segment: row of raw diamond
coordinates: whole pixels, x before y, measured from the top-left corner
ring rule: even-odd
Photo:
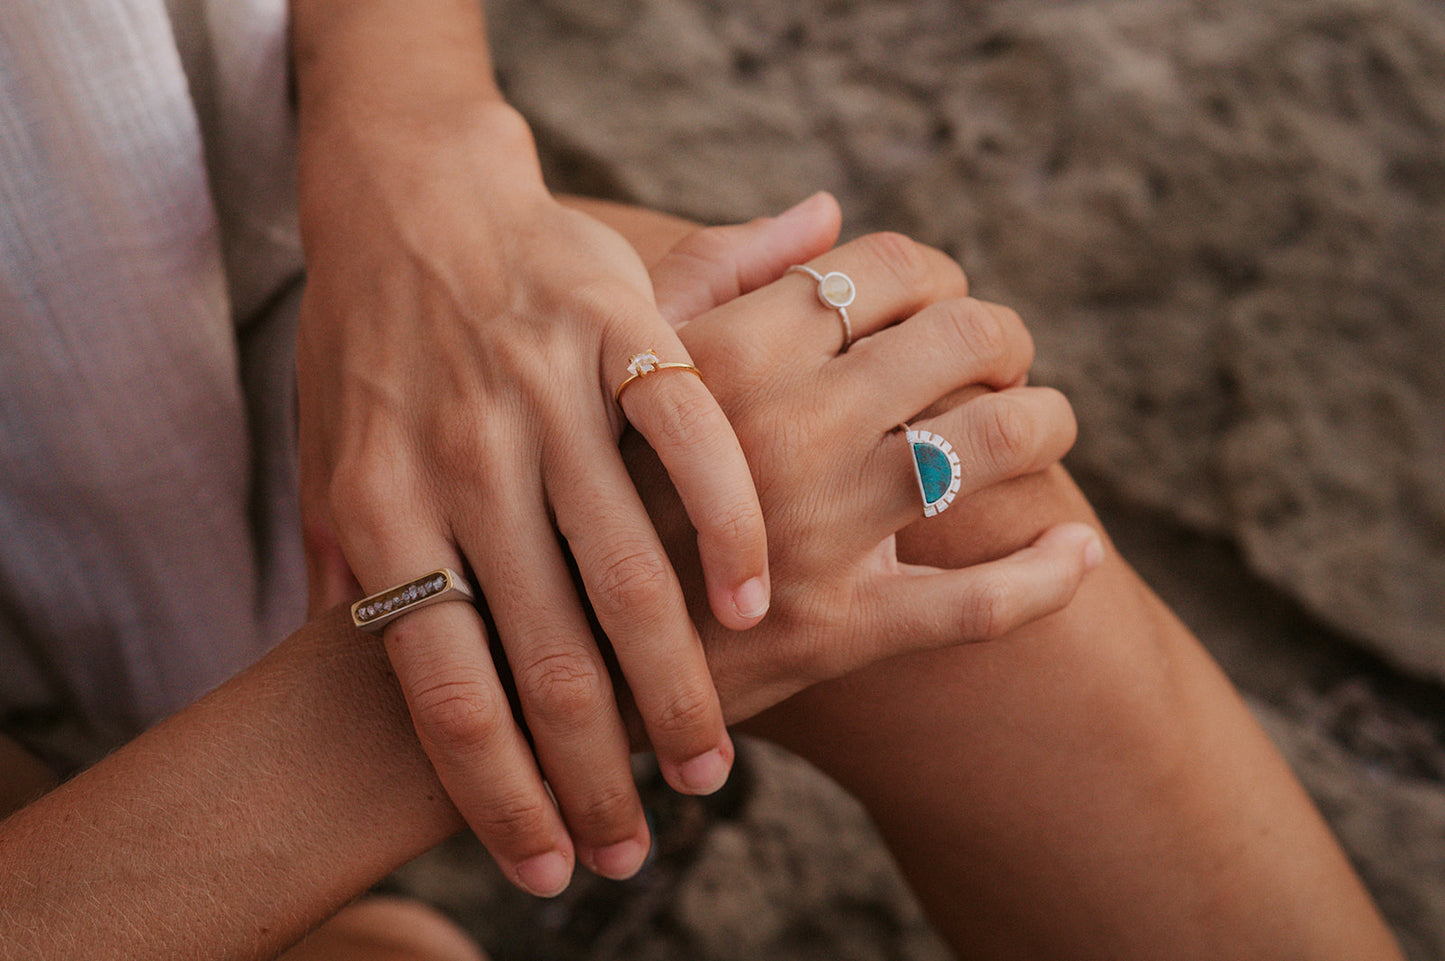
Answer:
[[[433,577],[410,584],[385,598],[365,605],[357,611],[357,618],[362,621],[367,621],[425,598],[441,591],[448,585],[446,575],[438,574]]]

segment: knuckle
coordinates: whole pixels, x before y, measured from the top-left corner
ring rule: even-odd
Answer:
[[[849,605],[834,591],[815,591],[798,600],[801,622],[809,625],[809,629],[790,632],[789,642],[777,649],[779,674],[808,685],[832,679],[843,673],[849,645],[836,643],[836,639],[848,637],[855,632],[858,624],[870,623],[867,610],[857,611],[855,617],[848,617]]]
[[[339,464],[332,477],[328,490],[332,511],[339,527],[351,534],[378,535],[386,529],[402,491],[400,481],[395,472],[379,461],[356,458]]]
[[[510,709],[498,692],[494,693],[475,681],[462,680],[441,682],[421,688],[412,697],[412,710],[419,735],[425,743],[447,755],[470,754],[482,749],[511,723]]]
[[[717,227],[709,227],[691,233],[680,241],[673,249],[671,253],[697,263],[708,272],[704,276],[709,276],[719,268],[732,268],[734,261],[735,246],[725,228]]]
[[[529,794],[513,793],[497,798],[490,798],[472,813],[467,813],[467,820],[474,832],[492,848],[506,851],[527,849],[537,847],[539,840],[548,837],[552,817],[544,800]]]
[[[764,523],[761,510],[756,500],[747,498],[731,500],[715,506],[707,512],[698,526],[700,535],[717,540],[728,546],[741,546],[749,544],[763,536]]]
[[[602,561],[597,577],[594,601],[598,614],[604,618],[615,618],[625,613],[634,617],[645,611],[656,609],[670,582],[671,572],[664,559],[652,549],[636,545],[624,545]]]
[[[903,234],[892,232],[880,232],[867,235],[861,240],[867,254],[891,273],[903,289],[913,291],[927,291],[933,288],[928,260],[920,244]]]
[[[570,806],[567,811],[568,824],[578,833],[589,837],[610,840],[615,837],[631,836],[635,828],[635,823],[640,812],[636,791],[630,783],[622,782],[595,789],[578,803]]]
[[[710,689],[699,686],[686,686],[672,692],[667,698],[648,718],[648,726],[654,736],[664,738],[689,735],[708,726],[715,710],[715,702]]]
[[[431,444],[427,453],[441,476],[475,478],[474,490],[490,491],[505,478],[499,467],[498,452],[511,449],[493,423],[478,418],[478,422],[466,424],[465,429],[451,430],[442,435],[443,439]]]
[[[517,694],[527,709],[529,717],[536,716],[539,722],[546,725],[574,726],[596,715],[606,702],[608,685],[598,664],[583,652],[559,651],[535,659],[516,671]]]
[[[1078,437],[1078,424],[1076,414],[1071,403],[1063,393],[1053,388],[1039,388],[1045,395],[1051,399],[1052,404],[1058,411],[1058,426],[1061,450],[1059,456],[1061,457],[1073,447]]]
[[[969,357],[991,370],[1007,357],[1010,337],[1004,323],[977,300],[969,298],[952,301],[947,304],[945,315],[954,339]]]
[[[1035,356],[1035,345],[1033,337],[1021,316],[1013,308],[995,304],[994,309],[1015,340],[1019,367],[1018,374],[1023,375],[1032,367]]]
[[[673,391],[660,403],[655,406],[649,439],[654,446],[665,445],[672,448],[686,447],[695,443],[710,429],[714,426],[722,415],[711,395],[704,391]],[[678,379],[673,377],[675,385]]]
[[[1002,578],[995,576],[984,579],[975,586],[963,608],[963,632],[966,639],[980,641],[997,639],[1010,628],[1013,595],[1007,582]]]
[[[985,416],[981,441],[982,453],[988,464],[1000,474],[1009,474],[1027,459],[1033,443],[1035,428],[1030,418],[1018,405],[999,395],[987,395],[979,400],[985,402]]]

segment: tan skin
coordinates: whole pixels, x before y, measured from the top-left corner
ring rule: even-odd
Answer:
[[[502,691],[481,619],[462,605],[435,606],[386,631],[387,645],[420,737],[449,792],[511,879],[534,894],[554,893],[566,885],[576,859],[612,877],[628,877],[643,862],[650,840],[630,774],[627,735],[586,616],[588,605],[600,617],[668,781],[688,794],[714,791],[727,777],[733,749],[681,586],[616,448],[623,421],[612,398],[633,355],[650,348],[670,362],[687,361],[687,349],[658,309],[644,262],[616,229],[559,203],[544,187],[528,127],[502,100],[491,77],[481,5],[473,0],[290,0],[300,123],[300,209],[308,272],[299,343],[302,506],[314,613],[355,594],[379,591],[443,566],[472,569],[517,683],[535,754],[519,725],[489,724]],[[718,404],[696,378],[671,378],[624,397],[625,418],[659,450],[695,527],[711,614],[732,630],[754,626],[769,607],[767,535],[746,460]],[[554,528],[563,536],[583,582],[575,586]]]
[[[808,756],[867,803],[935,922],[962,956],[998,958],[1400,958],[1389,934],[1321,821],[1228,686],[1191,637],[1112,550],[1062,612],[1020,627],[1028,612],[988,605],[1028,591],[1029,555],[1014,556],[973,594],[930,591],[934,622],[886,598],[910,596],[904,574],[870,567],[864,550],[833,605],[791,607],[785,590],[775,600],[797,629],[773,636],[785,666],[711,623],[700,623],[725,704],[748,690],[774,690],[837,673],[848,640],[861,638],[869,656],[966,637],[991,620],[1005,639],[895,657],[809,688],[756,717],[750,727]],[[110,956],[261,957],[271,954],[390,867],[460,826],[414,737],[382,652],[330,616],[314,623],[241,678],[0,827],[0,851],[14,870],[0,874],[0,945],[43,929],[47,937],[25,956]],[[899,541],[903,557],[947,566],[1005,554],[1055,519],[1093,516],[1062,470],[1028,471],[1049,454],[1047,429],[996,447],[992,479],[940,517],[908,527]],[[793,276],[686,332],[699,355],[716,362],[791,315],[808,284]],[[957,306],[961,274],[891,238],[871,250],[880,273],[845,249],[814,263],[847,267],[864,289],[885,291],[895,271],[904,290],[933,288]],[[771,376],[734,392],[714,383],[759,464],[775,463],[778,409],[747,401]],[[381,958],[398,946],[366,935],[375,906],[361,909],[298,957]],[[959,311],[966,340],[998,343],[983,332],[1012,330],[1008,316]],[[855,475],[883,508],[904,489],[874,472]],[[1062,582],[1079,547],[1045,539],[1034,548],[1064,564],[1050,579]],[[965,405],[938,415],[955,439],[971,436]],[[1015,379],[1008,349],[995,353],[983,382]],[[636,461],[643,490],[666,492],[661,473]],[[689,538],[673,538],[680,571],[690,570]],[[198,861],[195,845],[164,842],[204,835],[212,848]],[[771,515],[782,528],[813,515],[805,510]],[[173,789],[150,795],[135,786],[159,782]],[[72,903],[101,904],[106,910],[64,911]],[[653,502],[663,530],[672,508]]]
[[[271,957],[390,869],[463,824],[414,736],[381,643],[353,631],[342,610],[332,609],[231,683],[0,824],[0,954],[33,957]],[[743,635],[709,619],[698,624],[731,720],[739,720],[814,682],[905,651],[985,638],[1059,608],[1078,586],[1097,536],[1087,526],[1063,524],[1023,550],[968,570],[946,571],[897,564],[891,534],[918,516],[920,506],[895,422],[965,384],[1016,385],[1030,360],[1027,334],[1012,314],[961,298],[963,277],[955,265],[900,238],[877,238],[828,254],[875,290],[873,306],[859,322],[874,346],[842,357],[816,331],[837,332],[826,311],[783,311],[799,297],[797,282],[765,289],[767,301],[716,325],[695,321],[697,336],[713,336],[711,367],[730,369],[740,385],[726,390],[733,416],[743,419],[752,406],[801,411],[825,395],[837,401],[795,419],[816,441],[808,472],[795,468],[797,451],[775,433],[753,453],[780,543],[794,548],[774,555],[779,589],[770,618]],[[1028,443],[969,467],[964,489],[990,485],[1055,461],[1073,439],[1073,416],[1060,396],[1037,388],[1007,387],[991,409],[1009,408],[1029,427]],[[692,532],[652,454],[641,445],[631,454],[641,488],[659,495],[652,506],[702,612],[708,610]],[[992,418],[977,419],[967,407],[921,420],[965,444],[990,442]],[[770,258],[776,276],[800,249],[763,238],[735,245],[741,254]],[[717,234],[705,234],[676,255],[684,264],[718,248]],[[796,221],[752,224],[739,235],[798,234]],[[879,391],[901,368],[910,371],[908,387],[880,407]],[[891,270],[901,253],[928,267],[915,284]],[[770,342],[787,350],[758,351],[745,363],[741,346]],[[920,336],[936,344],[929,356],[914,357]],[[836,209],[828,204],[821,226],[836,232]],[[944,604],[945,617],[917,602],[922,595]]]

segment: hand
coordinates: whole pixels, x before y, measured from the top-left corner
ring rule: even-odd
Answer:
[[[855,280],[859,294],[850,312],[856,340],[847,354],[837,354],[837,316],[817,303],[811,279],[793,274],[698,317],[680,332],[748,454],[768,527],[774,590],[769,618],[745,633],[723,629],[699,602],[693,606],[728,722],[741,721],[812,684],[900,653],[997,637],[1064,606],[1103,554],[1099,535],[1083,523],[1058,524],[1010,555],[956,571],[900,564],[893,534],[914,523],[927,530],[901,422],[949,438],[963,461],[963,483],[954,511],[974,493],[1051,467],[1067,451],[1076,435],[1072,409],[1056,390],[1023,386],[1033,344],[1015,312],[968,298],[964,273],[945,256],[900,237],[880,234],[844,246],[812,262],[819,272],[842,270]],[[702,577],[683,510],[647,446],[628,434],[623,450],[686,588]],[[685,257],[664,259],[653,272],[664,313],[697,285],[672,285],[670,271],[691,268],[699,259],[684,248]]]
[[[641,865],[650,840],[631,776],[627,738],[607,672],[567,569],[570,552],[670,782],[683,792],[704,793],[721,786],[733,750],[681,588],[615,447],[623,421],[613,398],[632,355],[650,348],[666,362],[690,357],[653,302],[649,277],[630,245],[600,222],[556,203],[542,187],[528,144],[501,149],[493,126],[479,132],[464,125],[411,140],[369,130],[324,146],[315,136],[304,141],[323,158],[303,165],[303,215],[310,271],[300,334],[302,481],[313,609],[391,586],[442,566],[471,571],[496,625],[536,753],[512,719],[479,613],[466,604],[443,604],[411,614],[386,629],[385,642],[426,751],[455,804],[513,880],[534,893],[554,894],[568,882],[574,853],[601,874],[623,878]],[[660,456],[694,527],[711,613],[728,629],[747,629],[763,617],[769,594],[765,532],[747,464],[720,408],[697,377],[671,373],[635,382],[622,397],[626,416]]]

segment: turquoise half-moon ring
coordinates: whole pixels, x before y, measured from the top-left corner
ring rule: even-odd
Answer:
[[[960,459],[949,443],[942,437],[927,431],[906,429],[906,438],[909,443],[915,475],[922,499],[924,517],[931,517],[944,511],[952,502],[961,488],[961,468]]]

